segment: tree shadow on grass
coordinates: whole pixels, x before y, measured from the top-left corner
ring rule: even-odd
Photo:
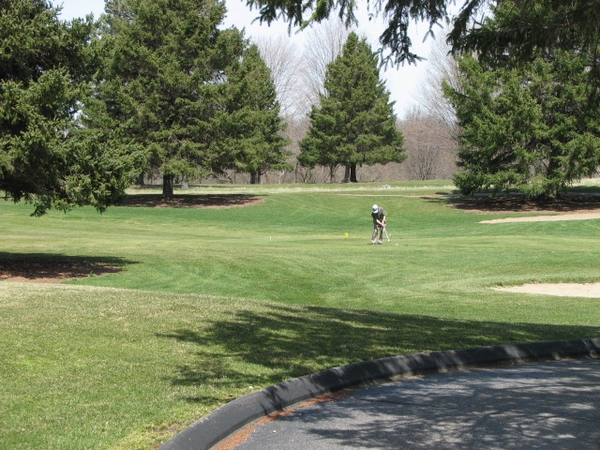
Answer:
[[[517,324],[469,321],[412,315],[403,315],[363,310],[346,310],[318,307],[300,307],[272,306],[268,312],[260,313],[248,310],[233,311],[229,320],[207,322],[194,329],[180,329],[161,337],[197,344],[197,362],[177,367],[172,384],[187,386],[209,385],[224,389],[243,389],[249,386],[264,387],[292,378],[314,373],[333,367],[391,356],[491,345],[592,337],[600,335],[600,327],[544,325],[521,323]],[[201,402],[208,402],[228,400],[223,398],[199,396],[187,400]]]
[[[0,252],[0,280],[16,280],[46,282],[57,282],[71,279],[115,273],[120,272],[125,264],[131,264],[132,262],[121,258],[111,257],[76,256],[57,254],[35,253],[12,253]]]
[[[259,204],[265,201],[265,196],[258,197],[253,195],[241,194],[184,194],[174,195],[169,199],[165,199],[159,194],[137,194],[127,196],[121,201],[120,206],[161,208],[204,208],[217,209],[239,207],[251,206]]]
[[[577,194],[568,195],[557,198],[533,199],[517,194],[497,194],[495,195],[458,196],[435,198],[436,199],[428,198],[427,200],[439,203],[447,204],[459,210],[486,213],[542,212],[559,212],[566,213],[573,212],[594,211],[600,209],[600,196],[595,195]]]

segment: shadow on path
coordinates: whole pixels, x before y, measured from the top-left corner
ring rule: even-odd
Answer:
[[[544,449],[548,450],[579,449],[599,449],[600,435],[598,424],[600,408],[600,360],[581,360],[531,364],[483,370],[460,371],[427,377],[411,378],[402,381],[359,389],[343,400],[299,409],[258,427],[247,442],[237,447],[241,450],[270,450],[284,447],[289,450],[320,449],[361,449],[378,448],[411,449]]]

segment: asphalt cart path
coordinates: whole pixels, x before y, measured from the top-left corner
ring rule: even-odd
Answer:
[[[600,360],[585,358],[482,369],[462,370],[404,378],[398,381],[345,391],[344,395],[331,401],[309,402],[262,420],[246,429],[246,433],[227,445],[238,450],[271,450],[400,449],[515,449],[600,450]]]

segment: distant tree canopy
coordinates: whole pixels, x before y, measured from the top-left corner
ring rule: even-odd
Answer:
[[[331,175],[339,165],[345,167],[344,181],[357,182],[357,168],[361,165],[373,165],[378,163],[399,162],[404,161],[403,148],[403,136],[396,128],[396,117],[393,111],[393,104],[389,100],[389,93],[380,79],[377,58],[364,38],[360,39],[355,33],[350,33],[342,52],[328,67],[325,77],[324,93],[320,99],[320,106],[313,106],[310,115],[310,126],[307,136],[300,142],[301,152],[298,159],[301,164],[311,168],[317,165],[329,167]]]
[[[76,20],[69,23],[59,21],[57,10],[44,0],[1,0],[0,5],[0,188],[16,202],[23,200],[34,203],[34,215],[42,215],[52,207],[65,210],[77,205],[92,205],[101,211],[118,199],[129,184],[133,166],[133,158],[89,135],[78,133],[76,114],[87,92],[89,79],[95,68],[89,45],[94,35],[94,24],[89,21]]]

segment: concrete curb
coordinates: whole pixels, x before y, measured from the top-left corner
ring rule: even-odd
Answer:
[[[551,341],[523,344],[499,345],[440,352],[422,353],[405,356],[396,356],[329,369],[322,372],[293,379],[274,385],[232,401],[208,414],[163,444],[158,450],[207,450],[246,425],[273,412],[282,410],[290,406],[326,393],[375,381],[385,381],[395,377],[441,372],[452,370],[506,364],[514,364],[534,361],[589,357],[598,358],[600,354],[600,338],[564,341]]]

